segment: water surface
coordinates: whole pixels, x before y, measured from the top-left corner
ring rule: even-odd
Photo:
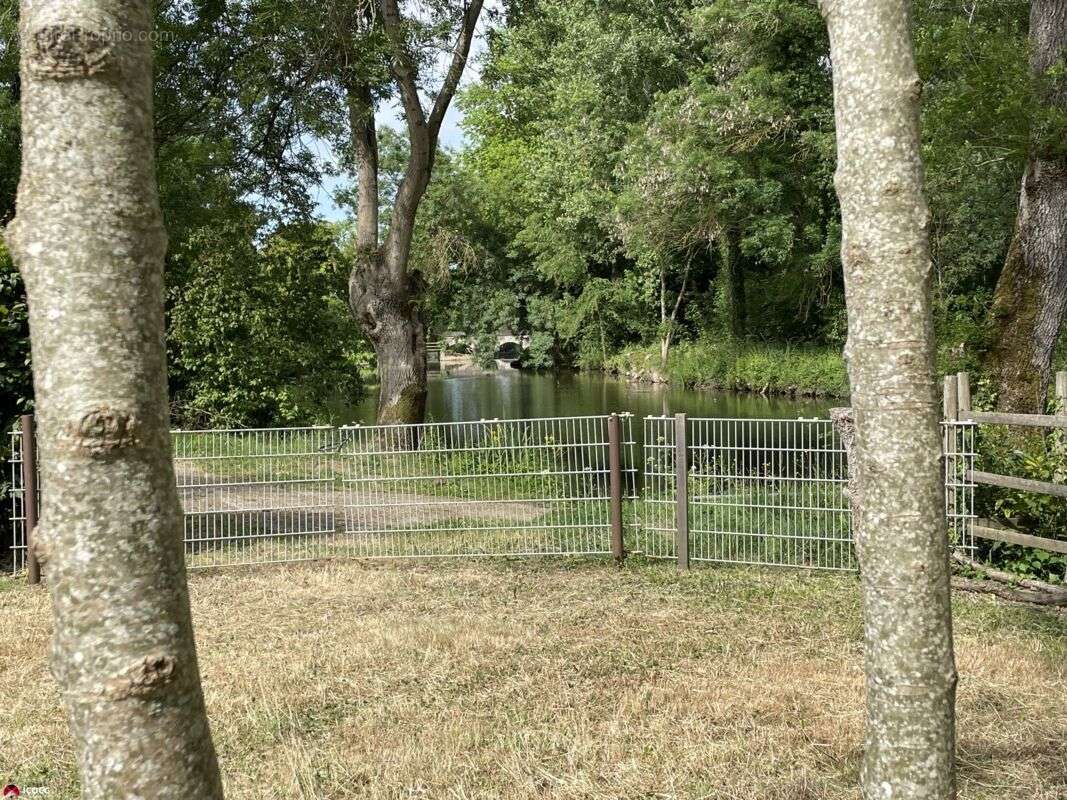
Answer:
[[[693,390],[663,385],[638,384],[597,372],[548,372],[534,373],[505,368],[489,374],[451,376],[432,374],[429,385],[427,420],[437,422],[595,415],[616,412],[630,412],[639,419],[647,416],[680,413],[702,417],[783,418],[826,417],[830,407],[846,401],[808,398],[764,397],[756,394],[706,390]],[[343,422],[371,424],[375,420],[376,396],[372,390],[367,398],[344,415]]]

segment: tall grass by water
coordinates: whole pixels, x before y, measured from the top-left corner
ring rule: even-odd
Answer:
[[[823,346],[797,346],[757,343],[701,341],[679,343],[671,349],[666,370],[662,368],[658,344],[629,348],[609,358],[606,367],[609,371],[635,379],[663,381],[689,388],[708,388],[773,394],[836,397],[848,397],[848,381],[840,349]]]

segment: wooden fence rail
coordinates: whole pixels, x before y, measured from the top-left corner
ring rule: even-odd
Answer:
[[[973,422],[977,424],[1067,429],[1067,370],[1056,373],[1055,389],[1056,414],[1021,414],[975,411],[971,407],[969,373],[963,372],[945,377],[943,391],[944,414],[947,421]],[[970,483],[992,486],[1067,498],[1067,485],[1059,483],[1010,476],[976,470],[967,470],[964,479]],[[985,539],[1043,549],[1054,552],[1067,553],[1067,541],[1035,536],[1004,527],[994,521],[980,520],[972,527],[973,535]]]

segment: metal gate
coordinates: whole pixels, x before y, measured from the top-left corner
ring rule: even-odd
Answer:
[[[857,570],[848,497],[848,455],[832,422],[827,419],[763,419],[689,418],[683,414],[644,419],[642,522],[637,538],[637,548],[649,557],[676,559],[683,568],[691,561],[701,561],[841,570]],[[974,486],[969,477],[975,458],[975,424],[951,421],[943,423],[946,515],[951,546],[973,550]]]
[[[824,419],[746,419],[677,417],[650,417],[645,419],[645,473],[643,525],[638,538],[640,549],[653,558],[676,558],[685,566],[690,560],[847,570],[856,569],[847,496],[847,455],[831,422]]]

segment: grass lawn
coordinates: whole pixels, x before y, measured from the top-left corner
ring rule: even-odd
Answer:
[[[231,800],[258,798],[608,799],[731,798],[758,800],[855,798],[863,731],[861,629],[855,576],[701,566],[680,577],[671,565],[634,562],[619,570],[600,560],[484,560],[475,561],[332,563],[195,573],[189,580],[209,711]],[[1067,618],[972,596],[956,597],[960,798],[1063,800],[1067,793]],[[0,696],[4,697],[0,780],[48,787],[48,798],[76,798],[76,770],[60,701],[45,664],[51,624],[47,593],[8,581],[0,584],[0,630],[6,655],[0,662]]]

